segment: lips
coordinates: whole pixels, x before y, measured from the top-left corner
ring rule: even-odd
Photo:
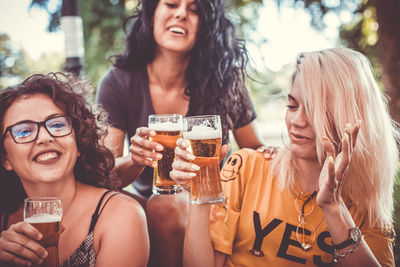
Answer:
[[[290,136],[292,141],[298,141],[296,142],[306,141],[313,140],[310,138],[296,133],[290,132]]]
[[[42,152],[38,154],[34,157],[34,161],[35,161],[39,163],[48,163],[56,161],[60,156],[62,154],[57,151],[45,151],[47,152]]]

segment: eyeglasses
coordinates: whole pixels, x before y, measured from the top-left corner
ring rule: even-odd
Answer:
[[[32,142],[36,140],[38,136],[40,127],[43,126],[52,137],[62,137],[68,135],[72,132],[72,123],[71,119],[67,116],[57,116],[41,122],[27,121],[20,122],[16,124],[7,127],[2,138],[2,144],[8,131],[10,132],[14,142],[18,144],[22,144]]]

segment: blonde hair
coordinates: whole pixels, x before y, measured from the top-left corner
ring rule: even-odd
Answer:
[[[367,213],[367,222],[369,226],[389,227],[392,223],[393,201],[392,197],[394,180],[398,164],[398,151],[396,141],[399,136],[398,130],[394,122],[389,115],[387,103],[373,76],[369,62],[361,53],[345,48],[335,48],[312,52],[302,53],[298,58],[297,67],[292,77],[292,84],[295,78],[299,80],[307,116],[314,129],[317,154],[320,164],[324,162],[326,155],[322,147],[321,138],[326,135],[334,144],[337,152],[341,151],[341,141],[343,137],[345,125],[350,122],[353,126],[359,118],[362,122],[356,144],[343,186],[342,197],[356,207],[356,217]],[[273,172],[279,177],[282,190],[286,188],[293,188],[295,181],[293,174],[293,166],[289,149],[285,147],[272,163]]]

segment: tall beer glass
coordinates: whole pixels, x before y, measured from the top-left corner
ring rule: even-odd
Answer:
[[[163,155],[162,159],[157,161],[154,171],[153,182],[153,186],[152,190],[154,194],[175,194],[182,191],[182,187],[174,182],[170,177],[169,173],[172,169],[172,164],[175,157],[174,149],[175,150],[177,140],[182,137],[182,116],[179,114],[161,114],[157,115],[149,115],[148,127],[156,132],[156,135],[150,139],[164,146],[163,151],[159,152]]]
[[[191,151],[195,157],[194,163],[201,167],[191,182],[191,204],[219,203],[224,201],[224,198],[220,179],[219,158],[221,147],[222,132],[220,118],[218,115],[208,115],[206,116],[198,116],[188,117],[184,119],[184,128],[183,137],[189,141]]]
[[[62,205],[61,199],[53,197],[33,197],[24,199],[24,221],[29,223],[37,229],[43,236],[42,240],[39,243],[48,250],[48,255],[40,266],[50,267],[51,266],[59,266],[58,255],[58,242],[61,231]]]

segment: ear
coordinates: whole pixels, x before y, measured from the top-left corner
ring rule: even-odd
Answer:
[[[1,162],[4,168],[8,171],[14,170],[13,169],[13,167],[9,161],[6,154],[2,154],[4,155],[1,155]]]

